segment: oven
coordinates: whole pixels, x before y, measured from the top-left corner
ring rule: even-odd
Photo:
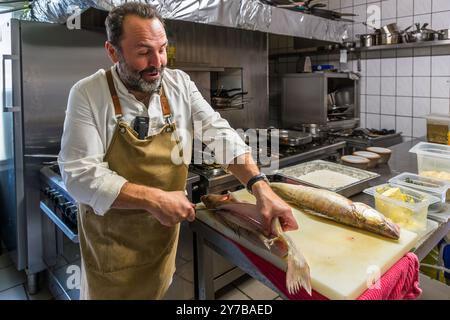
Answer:
[[[81,260],[79,246],[77,226],[78,203],[70,196],[65,187],[60,174],[57,164],[44,167],[40,170],[40,203],[42,230],[43,260],[46,266],[46,279],[50,290],[55,299],[60,300],[75,300],[79,299],[79,288],[81,272]]]

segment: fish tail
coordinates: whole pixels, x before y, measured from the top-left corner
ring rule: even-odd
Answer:
[[[287,260],[286,284],[289,294],[296,294],[302,287],[306,290],[311,297],[312,291],[310,273],[310,269],[305,259],[299,259],[298,255],[294,254],[291,249],[289,250]]]

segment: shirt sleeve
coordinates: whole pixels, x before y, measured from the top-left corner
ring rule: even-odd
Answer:
[[[97,128],[90,104],[87,95],[83,89],[76,85],[71,90],[69,96],[63,133],[61,143],[61,150],[58,157],[58,162],[63,180],[69,193],[79,202],[88,205],[93,208],[94,212],[99,215],[104,215],[110,208],[112,204],[118,196],[123,185],[127,180],[119,175],[115,172],[109,169],[108,163],[103,160],[106,152]]]
[[[223,119],[219,113],[215,111],[203,97],[193,81],[188,78],[190,99],[194,131],[194,138],[199,140],[206,144],[209,149],[214,152],[215,158],[215,162],[219,164],[226,170],[229,164],[233,162],[238,157],[246,153],[251,152],[251,148],[247,146],[237,131],[230,126],[227,120]]]

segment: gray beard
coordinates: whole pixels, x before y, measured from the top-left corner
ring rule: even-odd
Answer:
[[[152,81],[148,81],[144,80],[139,72],[133,70],[120,55],[118,65],[118,72],[121,79],[128,88],[133,90],[138,91],[145,93],[150,93],[156,92],[159,90],[164,72],[164,66],[161,67],[160,72],[160,77]]]

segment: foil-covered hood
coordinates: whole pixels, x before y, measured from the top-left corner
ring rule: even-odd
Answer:
[[[140,0],[156,6],[164,19],[177,20],[258,31],[270,33],[331,42],[341,42],[348,37],[349,24],[343,22],[326,19],[310,15],[279,8],[264,4],[257,0]],[[126,2],[125,0],[33,0],[32,8],[20,18],[28,20],[56,23],[65,23],[76,12],[82,12],[92,7],[98,9],[108,11],[114,7]]]

